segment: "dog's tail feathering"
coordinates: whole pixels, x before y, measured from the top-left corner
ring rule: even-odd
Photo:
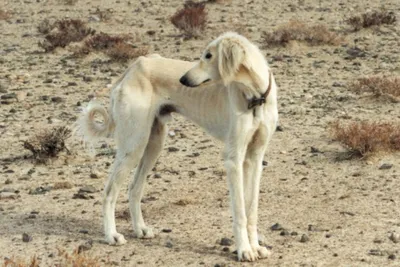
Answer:
[[[113,119],[112,115],[110,115],[106,108],[93,99],[83,111],[80,117],[77,121],[75,127],[75,134],[79,136],[84,140],[85,144],[89,145],[91,152],[94,152],[93,145],[95,141],[102,137],[109,137],[114,131],[115,127],[115,123]],[[99,123],[95,121],[95,115],[98,114],[104,119],[103,123]]]

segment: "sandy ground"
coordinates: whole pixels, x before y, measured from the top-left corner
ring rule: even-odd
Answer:
[[[57,0],[6,1],[0,3],[0,9],[12,11],[12,17],[0,22],[0,71],[1,95],[17,93],[18,101],[0,105],[0,191],[16,191],[17,199],[0,199],[0,257],[28,259],[35,254],[44,266],[54,266],[58,263],[57,247],[71,251],[91,239],[94,245],[88,252],[106,266],[368,266],[400,266],[400,243],[394,243],[387,237],[393,232],[400,233],[400,154],[384,154],[365,160],[339,161],[335,160],[344,149],[330,138],[327,129],[328,123],[336,119],[400,121],[399,105],[351,93],[345,85],[363,75],[384,73],[399,76],[400,67],[400,24],[364,30],[356,33],[346,33],[347,46],[309,46],[297,43],[284,48],[265,48],[260,35],[294,18],[311,23],[326,23],[330,28],[344,32],[347,28],[343,20],[350,15],[384,7],[395,12],[399,18],[400,4],[397,0],[375,1],[324,1],[308,0],[234,1],[223,4],[208,4],[209,22],[204,36],[196,40],[182,40],[168,19],[183,1],[79,1],[74,5],[65,5]],[[103,143],[112,145],[112,141],[98,143],[98,151],[104,153],[92,160],[73,137],[66,143],[72,155],[62,154],[58,159],[46,165],[34,164],[21,143],[41,130],[60,125],[72,125],[80,111],[77,102],[85,104],[94,91],[103,89],[125,70],[126,65],[108,62],[102,54],[92,54],[82,59],[71,58],[69,49],[58,49],[52,53],[45,53],[36,45],[42,37],[35,27],[45,18],[52,20],[66,17],[82,19],[99,32],[114,33],[133,33],[140,36],[137,46],[149,45],[151,51],[169,57],[195,61],[207,43],[224,31],[237,29],[262,48],[275,74],[279,89],[280,124],[283,130],[274,134],[266,160],[261,187],[259,214],[259,230],[273,253],[270,258],[253,263],[237,263],[233,253],[234,245],[225,250],[218,242],[223,237],[232,238],[231,221],[226,180],[220,153],[221,145],[192,123],[177,115],[169,127],[176,136],[168,136],[165,148],[149,178],[143,205],[145,219],[158,233],[153,240],[135,240],[127,213],[127,180],[124,186],[117,205],[117,227],[129,241],[122,247],[108,246],[102,242],[101,208],[102,192],[112,158],[109,148],[99,148]],[[29,194],[30,190],[42,187],[46,188],[63,181],[71,183],[71,189],[53,189],[43,194]],[[111,7],[113,12],[109,21],[94,21],[92,13],[98,7],[103,10]],[[347,49],[355,45],[367,53],[364,58],[345,59]],[[95,188],[89,199],[72,199],[80,188],[90,185]],[[284,235],[270,228],[278,222],[290,235]],[[60,103],[44,100],[43,96],[60,96],[64,101]],[[22,242],[23,232],[33,237],[30,242]],[[384,163],[393,164],[393,168],[382,170],[378,168]],[[94,165],[98,173],[98,179],[90,178]],[[303,233],[310,239],[306,242],[299,242]],[[168,147],[175,147],[179,151],[169,152]],[[101,101],[109,103],[106,95]],[[154,35],[145,34],[154,29]]]

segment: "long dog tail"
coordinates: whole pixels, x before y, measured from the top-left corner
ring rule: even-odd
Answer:
[[[93,143],[97,140],[102,137],[109,137],[113,134],[115,127],[115,122],[111,113],[111,116],[107,110],[107,109],[94,100],[93,99],[83,111],[80,117],[77,121],[75,125],[74,130],[75,134],[82,137],[86,144],[90,144],[90,147],[93,148]],[[95,115],[99,114],[104,121],[101,123],[96,122]]]

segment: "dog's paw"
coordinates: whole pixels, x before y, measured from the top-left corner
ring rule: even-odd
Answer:
[[[141,239],[150,239],[155,237],[155,236],[151,227],[146,226],[144,227],[136,228],[135,231],[135,237]]]
[[[249,249],[238,250],[238,260],[241,261],[247,261],[251,262],[257,260],[258,256],[256,253],[255,254],[251,248],[247,248]]]
[[[271,251],[269,250],[265,247],[258,245],[252,247],[253,251],[257,256],[259,258],[266,258],[270,256],[271,255]]]
[[[127,242],[123,235],[118,233],[114,233],[114,234],[109,235],[105,238],[107,243],[110,245],[115,245],[117,246],[125,244]]]

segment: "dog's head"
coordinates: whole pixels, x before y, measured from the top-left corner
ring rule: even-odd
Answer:
[[[180,81],[183,85],[191,87],[196,87],[211,81],[221,81],[226,85],[234,81],[255,87],[263,87],[266,81],[264,79],[268,77],[268,68],[265,59],[257,47],[244,37],[238,34],[229,32],[222,35],[208,45],[201,57],[199,62],[183,76],[181,77]]]

